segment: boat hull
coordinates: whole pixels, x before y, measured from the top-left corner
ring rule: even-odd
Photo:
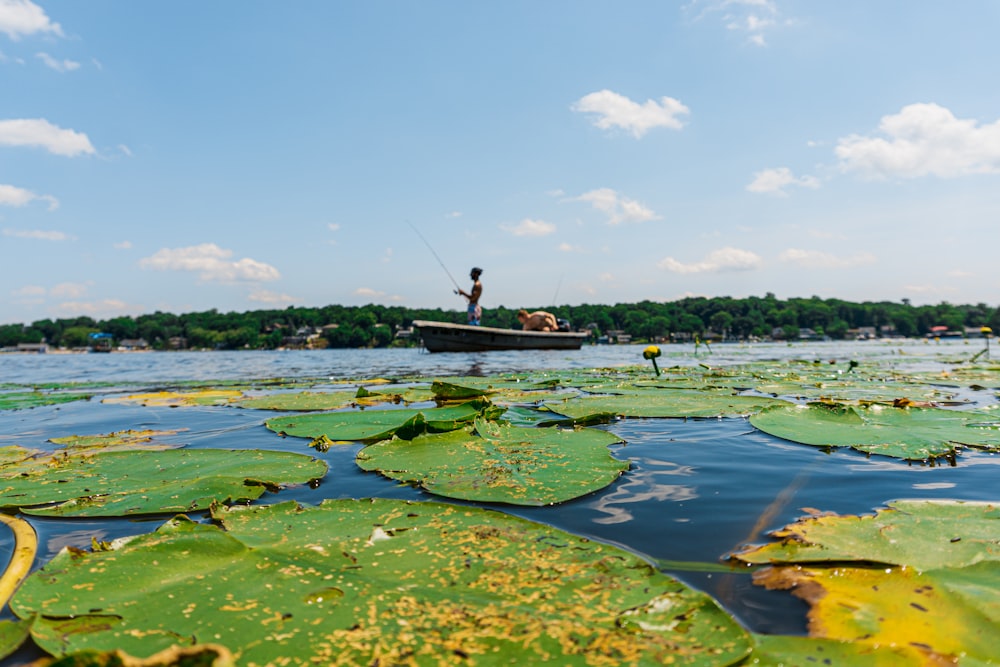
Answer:
[[[579,349],[590,334],[583,332],[550,332],[528,331],[415,320],[412,325],[419,330],[425,348],[430,352],[459,352],[505,350]]]

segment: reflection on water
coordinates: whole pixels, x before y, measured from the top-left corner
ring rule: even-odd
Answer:
[[[593,519],[593,523],[604,524],[624,523],[634,518],[627,505],[652,501],[683,501],[697,498],[696,486],[672,483],[663,483],[662,477],[691,476],[696,472],[692,467],[645,458],[640,460],[631,457],[632,467],[622,483],[616,486],[613,492],[602,495],[593,505],[598,512],[606,514],[606,517]]]

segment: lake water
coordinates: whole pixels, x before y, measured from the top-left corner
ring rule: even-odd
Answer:
[[[906,498],[996,500],[997,455],[965,451],[953,465],[921,465],[844,450],[828,452],[774,438],[755,430],[745,418],[704,420],[636,419],[603,426],[627,442],[612,449],[615,456],[632,461],[632,469],[608,489],[571,502],[544,508],[493,506],[503,511],[627,548],[654,561],[715,562],[744,543],[765,541],[764,533],[797,519],[806,507],[849,514],[870,513],[893,499]],[[346,379],[454,375],[489,375],[510,371],[601,368],[649,364],[642,359],[643,346],[586,346],[580,351],[460,353],[431,354],[415,349],[246,352],[0,355],[0,383],[110,382],[117,386],[155,387],[186,380],[240,380],[270,378]],[[46,440],[57,436],[104,433],[127,429],[187,429],[175,437],[189,447],[282,449],[312,453],[301,439],[277,437],[263,427],[263,420],[275,414],[227,407],[160,408],[102,404],[96,399],[57,406],[0,412],[0,445],[51,447]],[[881,364],[906,369],[933,370],[970,357],[982,348],[982,341],[927,343],[920,340],[714,346],[664,345],[660,366],[706,364],[717,366],[764,360],[797,359]],[[752,631],[773,634],[804,634],[806,606],[785,592],[768,592],[753,586],[747,573],[698,573],[668,564],[665,571],[713,596]],[[285,490],[264,500],[295,499],[312,505],[326,498],[377,496],[418,500],[442,500],[357,468],[353,461],[357,446],[315,453],[328,461],[331,470],[319,487]],[[40,563],[67,545],[89,548],[92,537],[100,540],[153,530],[163,519],[152,520],[76,521],[32,518],[40,539]],[[963,397],[976,406],[997,402],[995,392],[967,390]],[[0,533],[0,560],[10,556],[11,542],[5,530]]]

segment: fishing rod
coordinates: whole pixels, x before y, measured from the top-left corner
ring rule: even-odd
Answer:
[[[430,251],[448,276],[456,289],[456,293],[460,293],[460,288],[457,282],[450,273],[445,265],[433,248],[416,227],[411,222],[407,221],[409,225],[420,238]]]

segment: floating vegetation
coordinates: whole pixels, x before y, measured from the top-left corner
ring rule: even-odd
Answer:
[[[804,405],[774,407],[750,417],[751,424],[769,434],[803,444],[828,447],[849,447],[867,453],[911,460],[924,460],[953,455],[959,446],[993,450],[1000,448],[1000,420],[995,413],[951,410],[931,407],[911,407],[904,401],[900,407],[871,404],[867,405],[824,402],[814,402]]]
[[[613,485],[639,502],[671,499],[671,475],[693,476],[683,451],[712,444],[713,435],[672,437],[682,424],[634,429],[636,449],[663,446],[664,458],[634,454],[614,431],[622,418],[732,419],[730,431],[750,436],[744,450],[775,456],[780,464],[815,454],[795,444],[848,449],[911,461],[958,460],[971,449],[1000,451],[1000,422],[992,389],[1000,388],[1000,368],[981,364],[910,373],[869,361],[813,359],[742,364],[666,366],[670,348],[647,352],[644,365],[605,369],[511,373],[487,377],[301,379],[109,387],[101,403],[148,406],[141,424],[102,434],[49,438],[58,450],[46,447],[44,425],[4,439],[0,452],[0,509],[38,518],[174,516],[128,538],[91,534],[88,520],[59,553],[29,576],[10,603],[17,620],[0,621],[0,660],[28,642],[53,655],[37,665],[167,665],[551,663],[571,665],[806,665],[990,664],[999,653],[1000,511],[991,503],[897,500],[870,517],[835,516],[820,512],[773,533],[775,542],[738,551],[729,562],[656,559],[468,503],[486,503],[549,520],[547,506],[582,499],[567,510],[593,504],[585,497]],[[790,591],[810,604],[809,637],[752,634],[712,599],[662,573],[659,568],[723,576],[750,576],[763,587]],[[267,493],[293,487],[296,501],[320,490],[316,481],[344,465],[379,474],[324,480],[325,492],[348,496],[359,478],[395,480],[455,504],[364,498],[266,505]],[[41,390],[3,384],[0,409],[27,408],[86,398],[79,386],[54,384]],[[238,426],[199,429],[197,440],[252,437],[265,449],[180,448],[181,425],[210,422],[222,413]],[[814,456],[816,468],[838,459],[866,465],[920,469],[934,479],[912,488],[950,488],[931,467],[871,461],[847,450],[839,457]],[[809,473],[805,471],[761,514],[753,536],[762,533]],[[673,548],[678,538],[668,523],[652,522],[653,537]],[[776,470],[742,458],[730,464]],[[687,499],[710,491],[691,484]],[[11,421],[35,422],[31,413],[11,416]],[[312,454],[277,451],[301,447]]]
[[[1000,652],[1000,612],[996,592],[1000,586],[1000,552],[997,548],[997,536],[1000,532],[1000,506],[993,503],[945,501],[895,501],[872,516],[820,516],[806,518],[773,533],[780,541],[736,553],[733,558],[746,563],[772,565],[754,574],[754,582],[771,589],[788,589],[811,605],[809,620],[810,636],[875,646],[906,647],[920,654],[923,659],[913,664],[942,664],[962,655],[961,664],[990,664]]]
[[[78,401],[91,399],[91,394],[75,393],[60,391],[39,391],[21,392],[0,392],[0,410],[18,410],[51,405],[55,405]]]
[[[630,391],[618,390],[612,395],[581,396],[560,401],[548,401],[545,406],[557,413],[580,419],[599,414],[610,414],[628,417],[666,418],[699,418],[744,416],[758,412],[767,407],[779,405],[788,405],[787,401],[762,396],[736,395],[728,390],[641,389],[637,388]]]
[[[424,434],[407,441],[395,438],[367,446],[357,454],[357,465],[366,470],[373,470],[394,479],[417,484],[422,488],[437,495],[466,500],[539,506],[567,501],[606,487],[617,479],[629,466],[628,462],[613,458],[607,447],[622,440],[609,432],[592,429],[525,428],[477,419],[474,427],[440,434]]]
[[[92,452],[98,449],[105,451],[142,449],[147,451],[157,449],[168,449],[184,446],[180,444],[168,444],[156,442],[157,437],[176,435],[180,430],[155,430],[151,429],[139,430],[128,429],[107,434],[80,436],[76,435],[63,437],[51,438],[50,442],[64,446],[69,449],[86,449]]]
[[[315,413],[270,419],[266,423],[267,428],[283,435],[314,439],[323,435],[334,441],[348,441],[371,442],[397,436],[407,440],[426,432],[444,432],[458,429],[481,416],[497,417],[504,411],[483,398],[445,407],[418,409],[413,408]]]
[[[737,664],[753,649],[751,636],[710,598],[661,573],[633,554],[540,524],[477,508],[386,500],[341,500],[306,509],[293,503],[215,511],[216,527],[176,517],[151,534],[138,536],[107,551],[60,554],[23,584],[10,605],[19,618],[35,618],[30,630],[35,643],[55,655],[88,649],[104,651],[118,649],[137,656],[208,640],[230,648],[241,664],[319,663],[327,665],[394,664],[449,664],[457,660],[531,664],[545,659],[567,665],[662,664],[712,666]]]
[[[168,407],[225,405],[237,401],[243,397],[243,391],[236,389],[201,389],[203,390],[181,392],[171,391],[163,391],[133,394],[125,396],[103,398],[102,403],[129,403],[147,406],[164,406]]]
[[[261,497],[264,492],[292,484],[305,484],[326,475],[327,463],[302,454],[261,450],[172,449],[163,451],[76,453],[57,452],[23,459],[0,466],[0,507],[40,516],[89,517],[109,517],[205,510],[215,503],[248,502]]]

